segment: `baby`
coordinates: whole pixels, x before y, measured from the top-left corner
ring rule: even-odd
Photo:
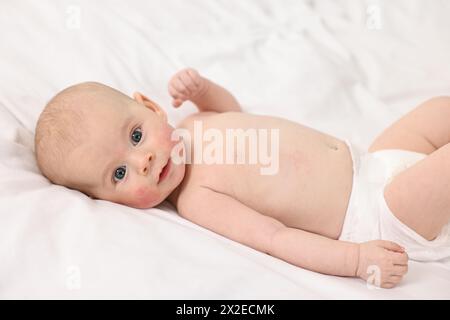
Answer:
[[[326,274],[359,277],[384,288],[391,288],[398,284],[407,272],[409,258],[428,261],[450,257],[450,196],[450,121],[450,97],[438,97],[427,101],[395,123],[376,139],[367,152],[360,150],[348,142],[282,118],[243,113],[238,102],[227,90],[200,75],[196,70],[190,68],[179,71],[171,78],[168,87],[175,108],[190,99],[200,112],[188,116],[175,128],[170,125],[163,109],[155,102],[137,91],[132,98],[108,86],[93,82],[80,83],[65,89],[52,98],[40,116],[36,127],[35,144],[37,163],[42,173],[53,183],[81,191],[92,198],[108,200],[137,208],[151,208],[167,199],[175,206],[182,217],[226,237],[300,267]],[[276,159],[270,169],[252,153],[256,148],[267,150],[268,143]],[[233,137],[234,132],[234,139],[253,142],[246,144],[218,140]]]

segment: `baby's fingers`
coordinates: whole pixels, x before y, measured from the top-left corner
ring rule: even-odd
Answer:
[[[390,276],[386,281],[382,283],[380,287],[385,289],[389,289],[393,288],[397,285],[402,281],[402,277],[400,276]]]
[[[400,265],[407,266],[409,258],[406,252],[401,253],[393,252],[392,251],[391,256],[395,265]]]
[[[176,108],[177,108],[182,105],[184,101],[179,99],[175,99],[172,101],[172,105]]]
[[[171,82],[172,87],[174,88],[178,96],[183,99],[187,99],[189,95],[189,92],[185,85],[183,84],[179,78],[177,78],[172,81]]]
[[[187,100],[186,99],[187,97],[176,87],[174,83],[170,83],[168,88],[169,90],[169,94],[175,99]]]
[[[185,100],[186,100],[183,95],[179,94],[179,92],[171,85],[169,85],[168,91],[169,89],[169,94],[173,97],[172,104],[175,108],[176,108],[182,105]]]
[[[403,253],[405,249],[396,243],[391,241],[381,240],[379,242],[381,246],[388,250]]]
[[[403,279],[403,277],[402,276],[392,275],[390,276],[389,276],[385,283],[389,285],[392,285],[391,288],[399,284]]]
[[[170,82],[168,86],[168,91],[171,97],[172,96],[174,98],[176,98],[178,95],[176,90],[172,85]]]
[[[404,266],[396,265],[393,270],[392,273],[392,274],[397,276],[401,276],[405,275],[408,271],[408,266]]]
[[[188,73],[182,73],[179,78],[179,79],[187,90],[189,95],[191,95],[197,91],[198,87],[198,86],[191,77]]]

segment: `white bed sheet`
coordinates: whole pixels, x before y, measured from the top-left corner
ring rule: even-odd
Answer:
[[[426,98],[450,93],[450,41],[450,3],[446,1],[397,0],[393,1],[279,1],[271,0],[249,1],[184,1],[180,0],[150,1],[41,1],[21,0],[0,3],[0,180],[0,298],[63,298],[238,299],[243,298],[266,299],[338,298],[345,299],[450,298],[450,261],[435,263],[410,262],[410,271],[400,286],[390,290],[368,288],[362,280],[322,275],[299,268],[231,241],[180,218],[168,203],[149,210],[139,210],[103,201],[94,201],[75,191],[52,185],[39,174],[33,155],[33,134],[36,121],[46,101],[59,90],[74,83],[89,80],[100,81],[128,93],[138,90],[156,99],[168,112],[172,124],[196,109],[189,104],[178,110],[172,110],[166,88],[168,79],[179,68],[190,66],[232,91],[247,111],[286,117],[366,147],[384,127]]]

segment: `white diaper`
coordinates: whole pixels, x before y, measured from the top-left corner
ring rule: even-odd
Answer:
[[[426,154],[403,150],[382,150],[372,153],[365,151],[346,141],[351,153],[353,161],[353,185],[342,231],[339,240],[349,241],[358,243],[378,239],[394,241],[405,248],[410,259],[421,261],[432,261],[450,258],[450,223],[445,226],[438,237],[432,241],[427,240],[396,218],[387,205],[384,196],[384,188],[395,175],[426,157]]]

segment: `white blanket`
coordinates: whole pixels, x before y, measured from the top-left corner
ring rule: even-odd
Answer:
[[[115,298],[228,299],[251,298],[259,299],[344,298],[380,299],[405,298],[450,298],[450,261],[435,263],[410,262],[410,271],[400,286],[389,290],[368,288],[362,280],[329,276],[307,271],[224,238],[182,219],[168,203],[145,211],[102,201],[94,201],[78,192],[50,184],[38,171],[33,154],[33,134],[37,118],[47,100],[58,91],[73,83],[90,80],[103,82],[129,94],[138,89],[165,107],[173,124],[196,109],[188,103],[178,110],[172,109],[166,87],[170,76],[180,68],[190,66],[229,89],[248,112],[286,117],[366,147],[382,129],[426,98],[450,93],[450,19],[450,2],[443,0],[340,1],[324,0],[310,1],[242,0],[86,1],[17,0],[0,2],[0,13],[0,298]]]

